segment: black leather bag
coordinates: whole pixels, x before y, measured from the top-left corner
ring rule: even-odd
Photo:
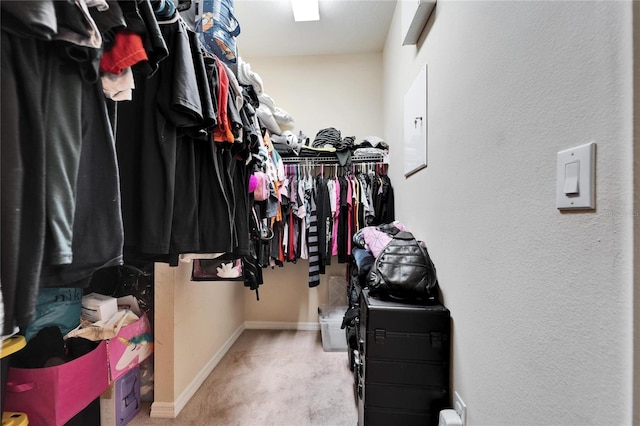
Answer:
[[[434,303],[439,301],[439,287],[435,267],[426,248],[419,243],[410,232],[402,231],[397,233],[377,257],[367,277],[367,284],[372,295]]]

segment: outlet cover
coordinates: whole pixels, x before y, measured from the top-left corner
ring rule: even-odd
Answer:
[[[466,411],[467,407],[463,400],[461,398],[457,391],[454,391],[454,408],[457,413],[461,419],[462,421],[462,426],[466,425]]]

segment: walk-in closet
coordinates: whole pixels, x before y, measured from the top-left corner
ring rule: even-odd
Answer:
[[[634,1],[274,0],[4,0],[0,2],[0,329],[0,397],[3,426],[276,425],[280,426],[475,425],[640,425],[638,303],[640,220],[640,131],[640,5]],[[293,7],[318,4],[303,18]]]

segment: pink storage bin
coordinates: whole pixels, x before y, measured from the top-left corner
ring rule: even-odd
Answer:
[[[26,369],[20,368],[9,368],[6,387],[4,410],[25,413],[31,426],[62,426],[103,393],[109,386],[109,381],[107,365],[107,341],[102,341],[94,350],[79,358],[54,367]]]

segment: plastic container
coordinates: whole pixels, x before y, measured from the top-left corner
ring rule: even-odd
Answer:
[[[324,352],[346,352],[347,350],[346,332],[341,327],[344,315],[347,310],[347,306],[333,306],[323,305],[318,309],[319,319],[321,327],[322,343]]]

